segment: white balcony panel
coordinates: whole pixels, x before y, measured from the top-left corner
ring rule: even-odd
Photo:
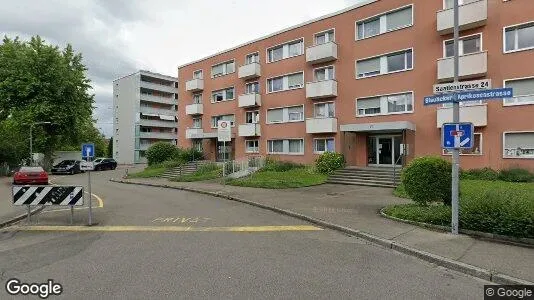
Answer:
[[[333,133],[337,132],[337,118],[310,118],[306,120],[306,133]]]
[[[203,79],[193,79],[186,82],[186,91],[196,92],[197,91],[202,91],[204,88],[204,83]]]
[[[261,65],[258,63],[250,63],[239,67],[238,72],[238,77],[241,79],[249,79],[256,78],[261,76]]]
[[[306,97],[312,99],[318,99],[332,97],[337,97],[337,81],[333,80],[323,80],[325,81],[310,82],[306,84]]]
[[[204,137],[203,129],[201,128],[189,128],[187,129],[186,130],[186,139],[200,139]]]
[[[460,107],[460,122],[470,122],[474,124],[474,126],[487,126],[487,104],[479,104],[477,105],[469,105]],[[446,108],[437,108],[437,127],[441,128],[443,123],[449,123],[453,121],[453,110],[451,106]]]
[[[169,97],[163,97],[150,95],[141,93],[140,96],[140,100],[150,102],[160,103],[167,104],[175,105],[177,104],[177,100],[173,98]]]
[[[242,137],[260,136],[261,134],[261,128],[260,124],[255,123],[251,123],[249,124],[245,124],[239,125],[238,132],[239,136]]]
[[[154,127],[158,127],[173,128],[177,127],[177,123],[175,122],[170,121],[154,120],[150,120],[142,119],[140,120],[140,124],[141,126]]]
[[[164,85],[148,82],[145,81],[141,81],[140,86],[142,88],[165,92],[174,94],[178,92],[177,88],[176,88],[173,86]]]
[[[322,44],[308,47],[306,50],[306,60],[308,63],[315,64],[327,62],[337,60],[338,56],[337,50],[338,46],[335,42],[329,42]]]
[[[485,50],[484,52],[480,52],[463,55],[459,57],[459,79],[467,79],[486,76],[487,72],[487,53]],[[454,57],[449,57],[447,58],[443,58],[438,60],[438,72],[437,77],[440,82],[453,80],[454,76]]]
[[[160,115],[175,116],[177,115],[177,111],[172,109],[161,109],[146,107],[141,106],[140,108],[140,112],[143,113],[155,115]]]
[[[238,106],[241,107],[250,107],[261,106],[261,95],[256,93],[251,93],[253,94],[244,94],[239,96],[238,99]]]
[[[465,30],[475,28],[485,25],[488,17],[488,0],[480,0],[459,6],[459,30]],[[454,13],[453,8],[442,10],[437,12],[437,30],[439,34],[444,35],[452,33],[454,26]]]
[[[203,114],[203,105],[201,104],[191,104],[186,106],[186,114],[189,115],[198,115]]]
[[[141,137],[139,138],[150,139],[166,139],[173,140],[177,139],[177,135],[176,133],[168,132],[141,132],[139,136]]]

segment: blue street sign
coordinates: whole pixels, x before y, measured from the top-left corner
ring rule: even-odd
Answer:
[[[85,144],[82,144],[82,158],[92,158],[95,156],[94,145],[95,144],[89,143]]]
[[[424,105],[440,104],[442,103],[461,102],[474,101],[496,99],[508,98],[513,97],[513,88],[500,88],[498,89],[493,89],[470,91],[466,91],[454,93],[436,95],[424,97]]]
[[[444,123],[442,129],[442,148],[447,149],[468,149],[473,148],[474,142],[474,125],[471,123]]]

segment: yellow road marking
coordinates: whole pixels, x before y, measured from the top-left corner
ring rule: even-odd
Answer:
[[[164,226],[96,226],[92,227],[84,226],[16,226],[7,228],[3,230],[18,231],[53,231],[76,232],[269,232],[292,231],[319,231],[324,229],[309,225],[296,225],[294,226],[247,226],[225,227],[208,227]]]

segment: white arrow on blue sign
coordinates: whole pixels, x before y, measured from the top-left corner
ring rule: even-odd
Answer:
[[[482,100],[497,99],[508,98],[513,97],[513,88],[500,88],[498,89],[479,90],[473,91],[467,91],[455,93],[436,95],[424,97],[424,105],[440,104],[445,103],[457,102],[476,101]]]
[[[86,143],[88,144],[82,144],[82,158],[93,158],[95,154],[94,148],[94,144],[90,143]]]
[[[442,129],[442,148],[447,149],[469,149],[473,148],[474,142],[474,127],[473,123],[444,123]]]

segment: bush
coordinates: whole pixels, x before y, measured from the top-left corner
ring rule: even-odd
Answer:
[[[323,174],[330,174],[336,170],[345,167],[345,160],[343,154],[339,153],[331,152],[325,152],[318,157],[316,161],[316,167],[317,171]]]
[[[498,176],[498,179],[503,181],[512,182],[533,182],[534,180],[534,174],[530,173],[528,170],[517,168],[512,168],[514,169],[505,170],[501,170],[501,171]]]
[[[414,201],[421,205],[426,205],[433,201],[443,201],[446,205],[450,205],[451,201],[451,174],[452,170],[451,163],[439,157],[428,156],[414,159],[410,163],[403,171],[401,175],[401,180],[407,194]]]
[[[296,163],[287,161],[279,161],[271,159],[267,159],[265,165],[261,170],[262,171],[266,171],[283,172],[295,169],[304,168],[305,166],[301,164]]]
[[[177,158],[182,161],[187,162],[202,160],[204,159],[203,153],[193,148],[189,148],[191,149],[182,149],[177,152]]]
[[[165,161],[171,160],[176,153],[177,147],[169,143],[165,142],[158,142],[147,148],[146,155],[149,165],[157,164],[162,163]]]
[[[499,172],[487,167],[486,168],[478,169],[472,169],[463,171],[463,169],[460,173],[460,179],[471,180],[484,180],[493,181],[498,180],[499,174]]]
[[[166,169],[178,167],[184,164],[182,163],[184,162],[177,160],[170,160],[162,163],[162,166],[166,168]]]

